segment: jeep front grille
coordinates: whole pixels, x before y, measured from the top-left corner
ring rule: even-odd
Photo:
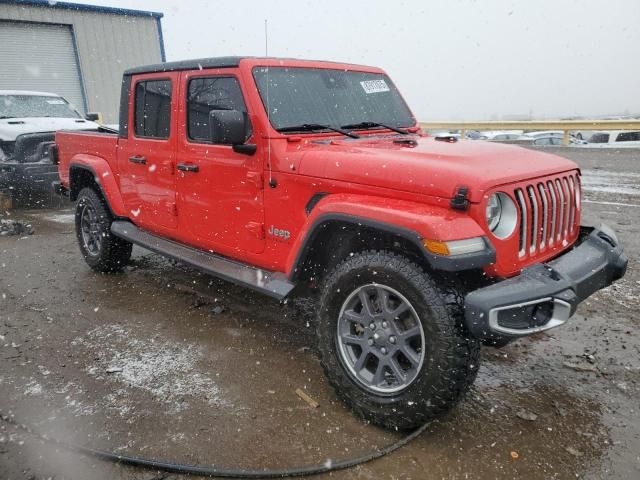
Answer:
[[[580,181],[579,174],[574,173],[556,176],[517,186],[514,190],[514,195],[519,212],[520,219],[519,228],[519,257],[534,256],[538,253],[555,246],[563,246],[569,243],[577,234],[579,227]]]

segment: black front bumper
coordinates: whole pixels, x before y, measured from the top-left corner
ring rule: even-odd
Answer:
[[[59,180],[58,167],[57,165],[46,162],[20,163],[16,162],[5,162],[0,164],[0,188],[8,188],[20,192],[47,192],[51,191],[53,181]]]
[[[539,332],[565,323],[576,310],[579,303],[597,291],[610,285],[625,274],[628,260],[615,234],[609,227],[603,225],[597,229],[583,227],[579,239],[570,251],[546,264],[538,264],[523,270],[520,275],[471,292],[465,298],[465,322],[471,333],[478,338],[487,339],[513,338]]]

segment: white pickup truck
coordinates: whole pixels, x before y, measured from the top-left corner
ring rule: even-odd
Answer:
[[[89,114],[86,118],[61,96],[52,93],[28,91],[0,90],[0,188],[9,188],[17,193],[47,190],[51,188],[51,183],[58,178],[57,167],[49,158],[49,147],[54,144],[55,132],[61,130],[94,130],[100,126],[92,120],[97,118],[97,114]]]

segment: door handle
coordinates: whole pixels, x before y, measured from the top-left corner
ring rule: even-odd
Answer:
[[[194,172],[194,173],[199,171],[199,167],[198,165],[190,164],[178,164],[177,167],[178,170],[188,172]]]
[[[146,164],[146,158],[142,156],[133,156],[128,158],[131,163],[139,164],[143,164],[142,165]]]

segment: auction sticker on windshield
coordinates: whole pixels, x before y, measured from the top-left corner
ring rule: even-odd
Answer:
[[[381,79],[377,80],[368,80],[360,82],[364,90],[368,94],[373,93],[388,92],[389,88],[385,81]]]

